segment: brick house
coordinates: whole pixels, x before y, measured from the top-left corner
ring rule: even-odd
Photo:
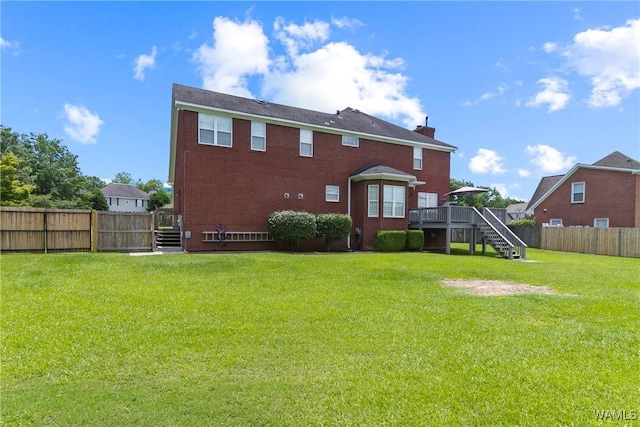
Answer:
[[[181,221],[184,250],[189,251],[282,249],[282,244],[268,240],[267,217],[276,210],[293,210],[314,213],[344,213],[353,217],[351,240],[334,245],[372,250],[374,233],[383,229],[407,229],[409,208],[437,206],[449,190],[450,154],[457,148],[434,139],[435,128],[421,125],[414,131],[403,128],[351,108],[325,113],[235,96],[174,84],[172,97],[170,163],[169,180],[173,185],[174,208]],[[431,233],[424,246],[443,247],[444,233]],[[319,239],[300,246],[305,250],[323,248]],[[356,227],[361,237],[356,241]]]
[[[535,217],[537,225],[564,226],[612,227],[640,227],[640,162],[616,151],[591,165],[577,164],[564,175],[543,177],[527,207],[527,214]]]

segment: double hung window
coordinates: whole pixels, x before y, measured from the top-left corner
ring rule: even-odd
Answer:
[[[229,117],[216,116],[199,112],[199,119],[198,117],[199,127],[198,141],[200,144],[224,146],[227,147],[232,147],[232,119]]]

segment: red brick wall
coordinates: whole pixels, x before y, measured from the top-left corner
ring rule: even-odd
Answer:
[[[594,218],[609,218],[609,227],[636,227],[636,217],[638,217],[637,190],[638,177],[630,173],[589,169],[579,169],[535,209],[536,224],[548,223],[552,218],[562,218],[564,226],[594,226]],[[571,185],[575,182],[585,182],[585,203],[571,203]]]
[[[407,208],[417,207],[417,191],[436,192],[441,198],[449,189],[449,153],[423,150],[423,171],[413,171],[413,147],[361,139],[359,148],[342,146],[340,135],[317,132],[313,133],[313,158],[299,157],[299,128],[267,124],[266,152],[252,151],[250,147],[251,121],[233,118],[233,148],[198,144],[198,113],[184,110],[179,115],[174,191],[174,205],[184,218],[184,231],[191,231],[191,239],[185,241],[187,251],[216,250],[216,244],[202,242],[202,232],[215,230],[215,224],[225,225],[229,231],[267,231],[267,219],[270,213],[277,210],[305,210],[312,213],[347,213],[348,174],[375,161],[417,176],[418,180],[428,182],[413,193],[407,191]],[[325,185],[336,185],[340,187],[340,199],[338,203],[325,201]],[[401,220],[380,219],[380,227],[406,229],[408,217]],[[228,243],[225,250],[273,247],[273,244],[248,244]],[[357,219],[356,204],[366,211],[366,193],[363,200],[357,198],[354,191],[352,213],[355,228]],[[318,241],[318,249],[322,249],[322,242]],[[289,199],[284,198],[284,193],[289,193]],[[369,237],[365,236],[368,245]]]

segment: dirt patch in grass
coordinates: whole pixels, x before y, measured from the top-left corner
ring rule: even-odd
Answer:
[[[504,296],[524,294],[556,294],[553,289],[547,286],[533,286],[525,284],[492,280],[444,280],[442,283],[446,286],[469,289],[469,294],[485,296]]]

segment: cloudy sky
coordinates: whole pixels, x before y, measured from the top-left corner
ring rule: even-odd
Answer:
[[[166,179],[168,173],[171,84],[176,83],[327,112],[351,107],[411,129],[426,122],[436,128],[436,138],[459,148],[452,156],[452,177],[496,188],[505,196],[529,200],[541,177],[564,173],[576,163],[592,163],[616,150],[640,160],[640,9],[636,2],[236,2],[1,2],[1,124],[21,133],[44,133],[61,140],[78,158],[83,174],[109,179],[122,170],[141,180]]]

